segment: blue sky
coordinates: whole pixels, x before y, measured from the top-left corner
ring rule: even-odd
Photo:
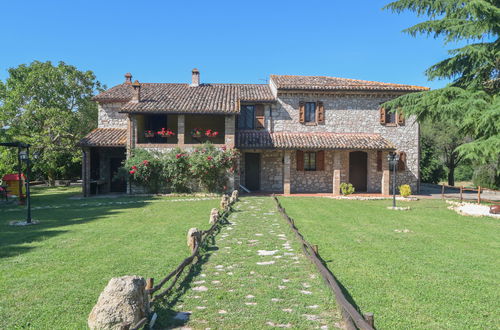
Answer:
[[[428,81],[424,74],[425,69],[447,56],[442,41],[422,36],[413,38],[400,32],[405,28],[420,21],[412,13],[394,14],[380,9],[390,1],[369,0],[290,1],[218,1],[214,0],[196,1],[127,1],[90,0],[84,1],[20,1],[3,2],[0,19],[3,30],[0,36],[0,79],[6,79],[8,68],[36,60],[64,61],[81,69],[94,71],[98,79],[109,87],[122,82],[124,73],[131,72],[135,79],[144,82],[189,82],[191,68],[198,67],[203,82],[264,83],[270,74],[321,75],[420,85],[436,88],[444,86],[446,81]]]

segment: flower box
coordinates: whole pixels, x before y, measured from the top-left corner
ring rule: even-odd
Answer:
[[[150,138],[154,137],[154,132],[152,131],[145,131],[144,135],[146,138]]]
[[[168,129],[162,128],[162,130],[157,132],[158,135],[164,138],[168,138],[174,136],[175,134],[172,130]]]

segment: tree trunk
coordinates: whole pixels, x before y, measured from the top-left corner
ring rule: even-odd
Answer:
[[[448,185],[450,186],[454,186],[455,184],[455,179],[454,174],[455,168],[454,166],[450,166],[449,168],[448,177]]]

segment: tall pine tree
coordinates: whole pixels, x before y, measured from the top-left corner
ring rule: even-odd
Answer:
[[[499,37],[500,27],[500,0],[399,0],[389,4],[383,8],[398,13],[405,11],[410,11],[426,20],[403,31],[413,36],[422,35],[444,38],[445,44],[452,43],[466,44],[461,47],[449,50],[450,57],[437,63],[425,71],[429,79],[452,79],[451,83],[444,88],[430,91],[408,94],[386,103],[387,108],[395,110],[400,107],[406,115],[416,115],[419,121],[428,120],[432,122],[456,122],[458,131],[469,138],[470,142],[461,145],[456,149],[460,155],[479,163],[499,164],[500,160],[500,45]]]

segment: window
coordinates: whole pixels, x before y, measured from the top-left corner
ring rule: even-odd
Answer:
[[[304,170],[307,171],[316,171],[316,152],[305,152],[304,155]]]
[[[316,103],[314,102],[306,102],[305,107],[305,122],[316,122]]]
[[[253,105],[242,105],[241,108],[240,114],[238,120],[238,128],[241,129],[254,129],[255,117],[255,106]]]
[[[394,112],[387,111],[385,115],[385,123],[388,124],[395,124],[396,122],[396,113]]]

